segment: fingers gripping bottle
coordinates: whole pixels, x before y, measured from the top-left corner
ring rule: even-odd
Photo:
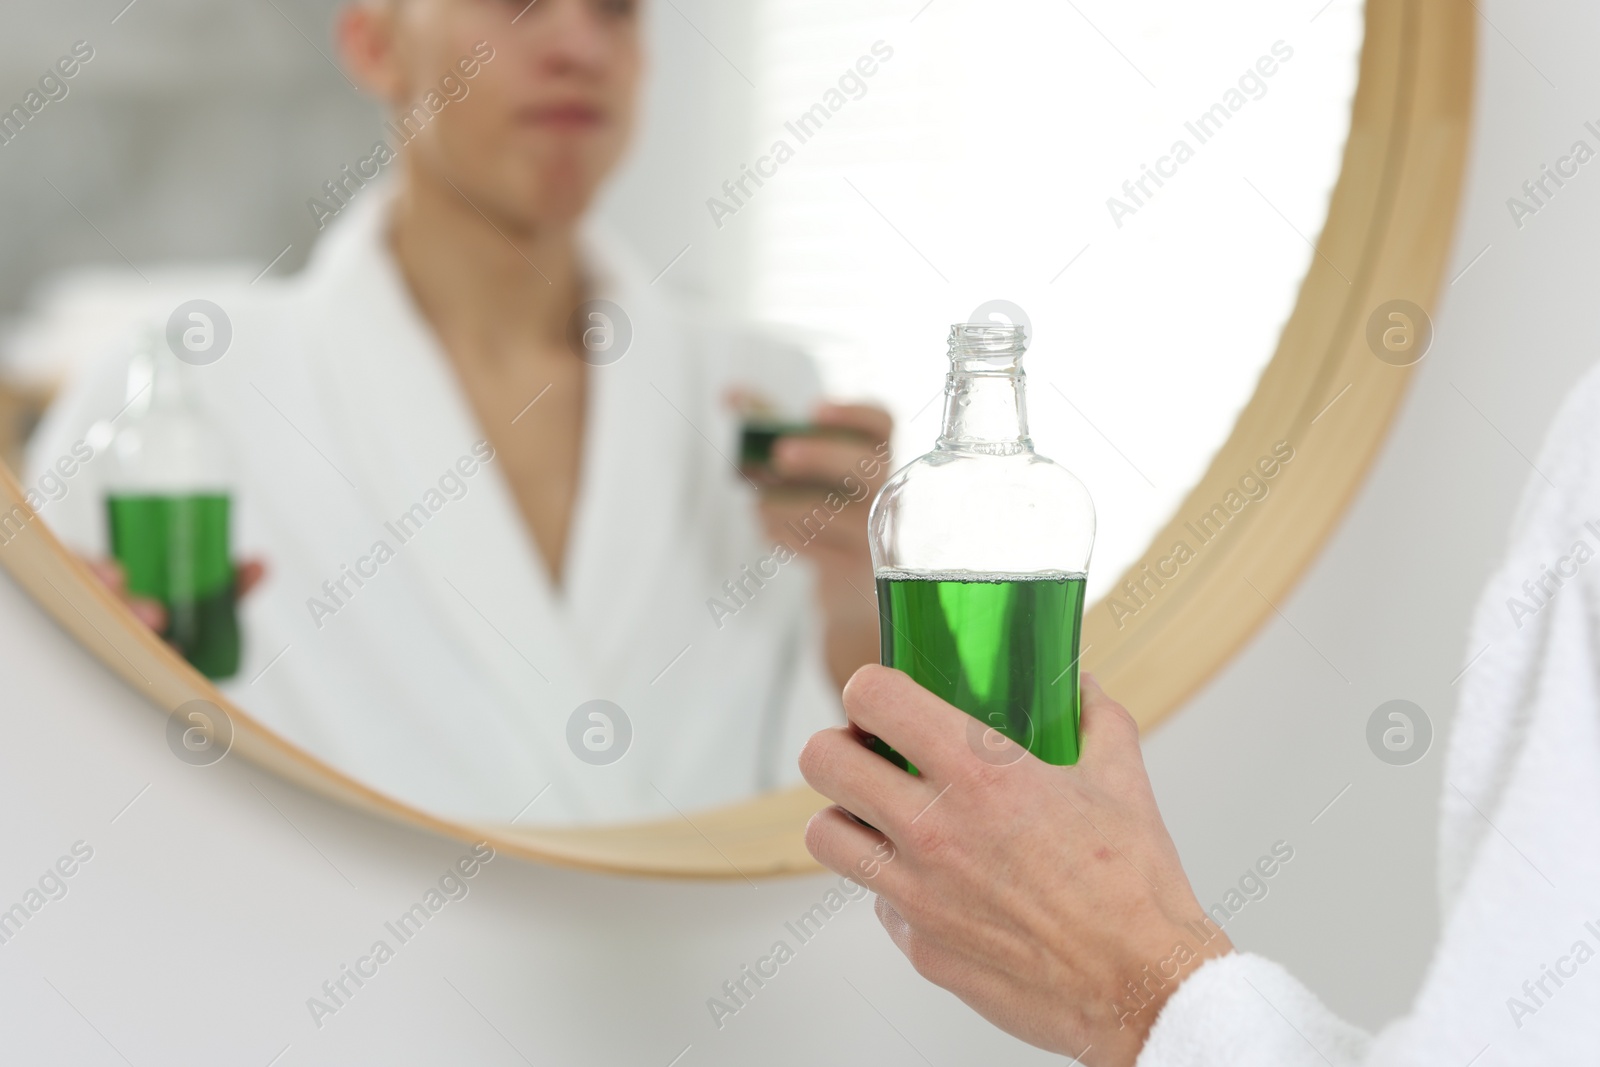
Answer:
[[[124,571],[129,594],[159,601],[166,610],[167,624],[161,636],[176,647],[202,674],[217,680],[234,675],[240,666],[240,632],[235,609],[235,577],[230,550],[230,479],[222,437],[201,412],[186,387],[185,373],[194,373],[167,350],[154,331],[145,339],[131,372],[130,393],[144,387],[148,398],[124,413],[111,443],[106,495],[110,550]]]
[[[1064,468],[1034,451],[1027,427],[1022,359],[1027,341],[1021,326],[960,324],[951,328],[943,426],[935,448],[897,472],[877,495],[869,522],[879,608],[881,660],[1050,764],[1066,765],[1078,760],[1080,696],[1077,676],[1085,581],[1095,533],[1095,510],[1085,486]],[[880,740],[877,751],[913,773],[917,770]],[[975,727],[969,736],[978,744],[995,740],[988,730]]]

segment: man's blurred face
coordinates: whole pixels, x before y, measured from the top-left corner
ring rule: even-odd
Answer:
[[[631,129],[642,62],[636,0],[392,0],[394,85],[389,102],[399,124],[431,93],[449,102],[427,117],[420,134],[400,151],[411,174],[423,180],[447,180],[491,218],[527,229],[575,222],[624,151]]]

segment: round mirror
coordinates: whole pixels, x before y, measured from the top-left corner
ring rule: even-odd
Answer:
[[[937,436],[948,323],[992,320],[1026,327],[1030,427],[1038,447],[1084,479],[1100,516],[1082,660],[1149,725],[1179,705],[1275,609],[1357,488],[1429,338],[1427,315],[1451,239],[1471,92],[1471,19],[1422,0],[1191,5],[871,3],[867,5],[450,1],[306,3],[221,11],[196,4],[29,14],[0,57],[26,90],[0,119],[8,218],[0,402],[8,474],[0,480],[0,564],[110,667],[151,697],[176,758],[197,766],[246,757],[311,788],[402,820],[546,861],[643,874],[746,878],[810,868],[799,831],[821,801],[800,784],[794,758],[809,733],[840,720],[839,685],[878,650],[863,532],[871,490]],[[770,449],[783,436],[803,438],[813,470]]]

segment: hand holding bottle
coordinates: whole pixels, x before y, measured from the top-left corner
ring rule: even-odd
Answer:
[[[232,483],[228,438],[203,408],[190,377],[203,369],[181,362],[156,328],[147,329],[129,370],[129,404],[109,444],[105,495],[107,542],[117,565],[117,572],[104,572],[109,584],[199,670],[212,679],[230,678],[240,667],[242,641],[235,605],[239,593],[260,578],[256,568],[236,566],[231,551]]]
[[[126,573],[119,562],[109,559],[83,558],[84,562],[101,582],[120,600],[127,605],[140,622],[158,634],[164,633],[168,625],[167,611],[159,600],[134,594],[127,587]],[[265,562],[259,559],[239,561],[235,566],[234,599],[241,599],[260,584],[266,575]]]
[[[814,816],[806,830],[806,846],[823,865],[876,891],[879,920],[919,974],[954,993],[994,1024],[1037,1046],[1095,1065],[1132,1065],[1165,1000],[1204,960],[1233,951],[1225,934],[1205,918],[1155,804],[1132,717],[1085,675],[1082,708],[1082,755],[1075,767],[1050,766],[1020,749],[1001,759],[992,749],[972,745],[971,718],[895,670],[871,665],[856,673],[844,691],[850,726],[816,733],[800,756],[800,768],[810,785],[837,803]],[[921,777],[907,774],[868,747],[879,736],[919,767]]]

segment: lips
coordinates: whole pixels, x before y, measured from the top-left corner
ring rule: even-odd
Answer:
[[[579,101],[525,107],[519,111],[519,119],[524,125],[547,129],[577,131],[596,128],[605,122],[604,113],[598,108]]]

